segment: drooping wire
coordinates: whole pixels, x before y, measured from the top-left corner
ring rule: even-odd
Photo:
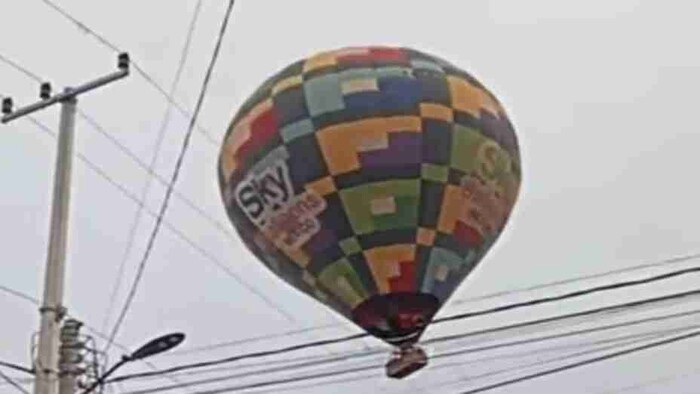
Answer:
[[[581,336],[589,334],[641,325],[653,322],[659,322],[692,316],[700,314],[700,309],[690,311],[628,321],[620,323],[547,335],[477,347],[469,347],[462,349],[448,351],[431,356],[433,360],[483,352],[525,345]],[[133,391],[125,394],[147,394],[179,388],[184,388],[225,381],[282,372],[286,372],[313,367],[327,366],[332,363],[379,354],[383,350],[379,350],[363,354],[339,356],[280,366],[254,371],[247,371],[234,374],[188,382],[184,384],[178,384],[143,390]],[[675,332],[692,328],[700,328],[698,325],[691,325],[680,329],[665,329],[659,332],[655,331],[650,334]],[[648,333],[634,334],[616,338],[615,340],[634,338],[641,335],[651,335]],[[372,368],[380,368],[383,364],[375,364]],[[606,339],[601,342],[611,341],[611,339]]]
[[[362,366],[355,368],[339,370],[280,379],[276,380],[271,380],[228,387],[194,392],[194,394],[216,394],[270,386],[274,386],[324,378],[378,369],[382,367],[382,364],[367,366]],[[629,340],[620,344],[616,344],[595,347],[591,349],[578,352],[564,356],[561,356],[527,365],[530,366],[577,357],[584,355],[617,348],[621,346],[644,341],[646,337],[639,339]],[[469,361],[460,363],[456,362],[452,363],[447,363],[434,367],[432,370],[458,366],[469,362]],[[476,377],[486,377],[498,373],[506,372],[506,370],[485,373]],[[597,342],[610,342],[610,340],[593,341],[594,345]],[[504,356],[503,355],[499,358],[508,358],[508,355]],[[535,351],[531,353],[540,353]],[[437,386],[431,386],[432,389]]]
[[[79,116],[92,126],[95,131],[102,135],[127,156],[140,168],[161,185],[167,188],[169,181],[156,172],[125,145],[117,139],[107,130],[91,116],[78,109]],[[206,220],[211,226],[219,231],[225,236],[231,239],[235,239],[229,228],[213,217],[191,199],[180,192],[176,189],[173,189],[173,196],[178,199],[188,207],[193,210],[195,214]]]
[[[0,61],[2,61],[13,68],[26,76],[39,82],[43,82],[39,76],[33,73],[15,62],[1,54],[0,55]]]
[[[4,286],[0,286],[1,289],[12,295],[29,302],[37,306],[40,305],[40,301],[23,292]],[[109,337],[108,336],[88,324],[84,324],[84,327],[92,334],[105,340]],[[158,370],[158,367],[147,359],[138,360],[151,370]],[[175,377],[168,374],[161,377],[175,383],[182,383]],[[127,347],[120,343],[114,341],[114,345],[118,347],[121,350],[127,353],[131,351]],[[15,367],[24,368],[23,372],[34,374],[31,369],[15,365]],[[67,317],[81,321],[83,320],[69,313]],[[107,355],[97,350],[95,345],[95,352],[103,354],[106,360],[107,359]],[[8,364],[4,366],[10,367]],[[2,365],[1,361],[0,365]]]
[[[460,367],[471,364],[478,364],[506,359],[520,358],[538,354],[577,348],[585,348],[592,345],[621,341],[627,338],[643,337],[654,336],[652,337],[663,336],[665,332],[675,331],[677,330],[658,330],[660,331],[649,332],[610,339],[599,340],[569,345],[554,346],[533,350],[472,359],[436,365],[429,369],[432,371],[450,367]],[[383,372],[375,371],[374,373],[303,385],[299,385],[291,387],[277,387],[268,390],[254,391],[258,394],[296,390],[304,388],[314,388],[365,380],[380,376]],[[435,391],[440,388],[487,376],[511,371],[511,369],[508,370],[492,371],[483,375],[472,376],[465,380],[453,381],[444,382],[436,385],[430,385],[430,390]],[[538,365],[575,357],[579,357],[583,354],[580,352],[539,362]],[[639,340],[631,340],[612,346],[620,346],[637,342]],[[584,352],[598,352],[604,350],[597,346],[595,349],[587,350]],[[513,370],[531,367],[531,365],[525,367],[521,366],[512,369]]]
[[[0,366],[29,374],[34,374],[33,369],[29,368],[16,364],[4,361],[0,361]]]
[[[480,301],[493,298],[552,287],[564,285],[592,279],[597,279],[614,275],[638,271],[650,268],[654,268],[663,266],[674,265],[695,259],[700,258],[700,253],[692,253],[681,256],[678,256],[657,261],[648,262],[619,269],[609,270],[594,274],[580,276],[572,278],[548,282],[532,286],[509,290],[491,293],[483,296],[472,297],[452,302],[453,305],[458,305],[469,302]]]
[[[0,377],[19,391],[24,394],[29,394],[29,392],[25,389],[17,382],[15,381],[7,375],[0,371]]]
[[[528,321],[507,326],[477,331],[464,334],[455,334],[423,341],[424,344],[436,343],[471,336],[488,334],[500,331],[509,330],[574,318],[579,318],[626,309],[673,301],[700,295],[700,290],[694,290],[619,304],[587,310],[585,311]],[[235,362],[246,359],[250,359],[277,355],[306,349],[319,347],[351,341],[368,336],[370,334],[363,333],[348,336],[309,342],[274,349],[248,353],[212,360],[180,365],[157,371],[137,373],[115,377],[112,381],[120,381],[149,376],[155,376],[161,373],[170,373],[192,369],[201,368]],[[475,314],[461,314],[461,319],[472,318]],[[449,317],[442,321],[456,320]],[[487,313],[479,313],[483,315]]]
[[[36,298],[32,297],[31,296],[13,289],[5,286],[4,285],[0,285],[0,290],[33,303],[37,305],[39,304],[39,302]]]
[[[162,224],[178,238],[189,246],[207,260],[215,265],[227,275],[252,293],[260,295],[258,290],[254,288],[222,261],[197,243],[177,227],[163,218]],[[138,197],[124,186],[115,180],[96,164],[80,152],[76,153],[77,158],[91,170],[104,179],[122,193],[126,197],[131,200],[137,205],[146,207],[145,202],[138,199]],[[47,126],[29,115],[28,119],[41,130],[50,136],[55,137],[55,133]],[[286,316],[287,312],[283,311],[280,307],[274,304],[271,300],[267,300],[268,304],[282,314]],[[144,212],[153,218],[157,218],[157,214],[149,209]]]
[[[64,9],[60,7],[51,0],[41,0],[46,4],[72,23],[76,25],[80,30],[96,39],[103,45],[116,53],[121,52],[120,48],[90,27],[73,16]],[[174,106],[182,115],[191,119],[193,115],[171,95],[148,73],[140,65],[136,60],[132,58],[131,63],[132,67],[140,75],[166,99],[170,105]],[[209,132],[202,127],[198,125],[197,129],[205,138],[211,144],[218,147],[219,142],[214,139]]]
[[[575,345],[568,344],[530,352],[524,354],[532,354],[579,347],[591,346],[595,348],[561,357],[551,359],[544,362],[540,361],[528,366],[533,366],[594,353],[644,341],[651,337],[658,337],[685,330],[683,328],[656,330],[650,332],[640,333],[593,341],[584,345],[579,344]],[[198,391],[194,394],[214,394],[288,384],[361,372],[379,369],[384,364],[372,364],[347,367],[340,369],[284,378],[237,385],[221,388]],[[168,386],[159,388],[132,391],[124,394],[148,394],[180,387]],[[439,369],[476,362],[476,360],[469,360],[461,363],[448,363],[437,365],[433,369]],[[186,384],[187,387],[218,382],[222,380],[214,378]],[[438,354],[430,358],[435,359],[454,357],[454,354]],[[483,377],[502,373],[507,370],[502,370],[483,374]],[[513,358],[514,355],[503,355],[490,358],[492,359],[505,358]],[[248,377],[241,373],[239,377]],[[698,328],[698,324],[692,327]],[[596,346],[601,344],[606,346]]]
[[[551,358],[513,367],[492,370],[487,372],[469,376],[456,380],[448,381],[432,386],[434,389],[451,386],[458,384],[463,385],[468,382],[506,373],[510,374],[535,367],[579,357],[590,354],[647,341],[649,339],[656,339],[690,330],[690,327],[698,329],[698,325],[694,325],[672,329],[663,329],[635,334],[626,335],[614,338],[608,338],[596,341],[589,342],[590,345],[613,343],[613,345],[608,345],[565,355]],[[470,360],[463,362],[451,363],[451,366],[460,366],[470,364],[476,360]],[[567,347],[577,347],[575,344]],[[564,348],[568,346],[562,346],[558,348]],[[448,366],[444,364],[440,366]]]
[[[217,40],[216,46],[199,95],[193,116],[191,117],[188,130],[183,141],[182,147],[168,188],[162,204],[153,230],[149,238],[147,246],[139,266],[125,303],[114,326],[105,350],[106,351],[116,336],[130,306],[143,274],[145,266],[153,249],[155,240],[157,236],[171,196],[174,185],[180,173],[185,154],[187,151],[193,130],[207,90],[209,81],[211,77],[219,52],[225,31],[228,24],[235,0],[230,0]],[[261,293],[255,293],[272,305],[267,298]]]
[[[166,220],[163,220],[163,225],[175,235],[208,260],[214,264],[228,276],[252,293],[258,296],[268,305],[288,319],[294,320],[289,314],[248,283],[239,275],[229,268],[226,264],[195,242],[181,230]],[[78,112],[94,129],[107,138],[131,158],[137,164],[162,184],[166,186],[170,183],[153,171],[149,171],[148,166],[144,163],[132,152],[109,133],[96,120],[79,110]],[[145,202],[137,197],[125,187],[118,182],[82,153],[78,152],[77,156],[86,166],[115,187],[125,196],[134,202],[139,207],[145,208]],[[171,190],[173,196],[177,197],[221,232],[231,238],[234,236],[217,220],[213,218],[193,202],[173,188]],[[29,120],[46,133],[55,138],[57,134],[47,126],[29,115]],[[21,70],[25,69],[5,57],[0,57],[0,61],[4,61],[8,64]],[[29,77],[40,83],[41,78],[28,71]],[[157,214],[147,209],[146,213],[156,219]]]
[[[618,394],[632,391],[637,392],[649,387],[665,384],[692,376],[700,374],[700,369],[697,368],[687,372],[680,374],[667,375],[665,376],[650,380],[643,381],[643,382],[616,388],[603,390],[596,393],[597,394]]]
[[[106,138],[110,143],[123,153],[135,164],[164,187],[168,187],[168,180],[156,172],[123,143],[111,133],[94,118],[79,108],[77,111],[78,115],[90,125],[94,131]],[[220,221],[214,218],[193,201],[182,193],[175,189],[173,192],[173,196],[183,203],[224,235],[231,239],[235,239],[229,228]],[[0,61],[4,62],[30,78],[37,82],[42,82],[41,78],[16,62],[4,56],[0,55]]]
[[[590,328],[576,330],[563,333],[551,334],[523,340],[517,340],[490,345],[475,347],[470,347],[446,352],[439,356],[432,358],[448,357],[487,351],[553,340],[579,336],[583,335],[652,323],[662,322],[696,315],[700,314],[700,309],[633,320]],[[347,353],[340,356],[306,357],[281,361],[282,366],[253,371],[248,371],[238,374],[225,376],[221,380],[271,373],[281,371],[289,371],[301,368],[305,368],[378,355],[386,351],[382,348],[375,348],[368,351],[362,351],[355,353]],[[433,343],[439,342],[444,343],[461,339],[461,336],[451,337],[434,338]],[[478,336],[478,333],[471,332],[458,335]],[[213,372],[211,369],[206,371],[199,371],[203,374]],[[254,365],[243,365],[247,368]],[[265,366],[263,362],[259,365]]]
[[[127,243],[124,249],[110,296],[103,323],[103,331],[107,329],[109,319],[116,304],[117,294],[122,282],[125,267],[132,250],[136,236],[136,232],[143,216],[143,207],[139,205],[127,236]],[[195,6],[190,22],[174,78],[169,90],[169,94],[173,96],[177,90],[190,50],[191,43],[193,35],[200,13],[202,5],[202,0],[198,0]],[[160,156],[161,149],[167,127],[170,121],[172,105],[168,105],[156,137],[156,142],[151,160],[148,166],[148,172],[155,172],[155,166]],[[141,192],[140,200],[145,201],[150,190],[153,178],[148,177]]]
[[[119,52],[119,49],[113,44],[104,38],[103,36],[96,33],[91,29],[87,26],[75,18],[62,8],[56,4],[52,1],[48,0],[42,0],[44,3],[76,25],[80,30],[87,34],[91,35],[104,45],[116,52]]]
[[[587,295],[641,285],[662,281],[690,274],[700,273],[700,267],[694,267],[674,271],[641,279],[623,281],[580,290],[560,295],[540,298],[523,302],[506,305],[475,312],[470,312],[437,319],[433,322],[445,322],[453,320],[460,320],[466,318],[527,307],[559,301],[567,299],[576,298]],[[691,256],[690,259],[694,259],[698,256]]]
[[[519,288],[507,291],[495,292],[480,296],[461,299],[450,302],[451,305],[457,305],[501,297],[530,291],[543,289],[577,282],[591,279],[595,279],[628,272],[638,271],[644,269],[671,265],[675,265],[700,258],[700,253],[691,253],[681,256],[677,256],[659,261],[640,264],[635,266],[567,279],[545,283],[527,287]],[[276,334],[264,335],[219,343],[175,351],[167,354],[171,356],[192,354],[198,352],[218,349],[226,347],[283,337],[330,328],[340,327],[344,323],[333,323],[329,324],[282,332]]]
[[[482,386],[475,389],[465,391],[460,394],[473,394],[492,390],[498,388],[511,385],[545,376],[563,372],[572,369],[616,358],[641,351],[668,345],[677,342],[688,340],[700,336],[700,330],[696,330],[689,333],[684,334],[623,350],[592,358],[576,362],[562,366],[516,378],[507,380],[493,384]]]

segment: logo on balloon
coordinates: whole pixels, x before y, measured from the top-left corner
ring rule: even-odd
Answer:
[[[235,196],[238,204],[248,217],[266,236],[272,242],[285,249],[296,249],[300,247],[322,228],[316,216],[326,208],[325,200],[311,190],[295,196],[287,166],[284,161],[279,161],[259,172],[254,172],[244,179],[236,188]]]

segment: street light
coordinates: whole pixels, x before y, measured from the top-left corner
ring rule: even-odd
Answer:
[[[121,360],[114,365],[81,394],[87,394],[91,392],[96,388],[104,383],[104,381],[120,367],[129,362],[143,359],[172,349],[184,341],[185,337],[184,333],[171,333],[151,340],[129,355],[122,356]]]

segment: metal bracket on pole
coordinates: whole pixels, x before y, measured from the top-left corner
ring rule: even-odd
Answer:
[[[57,103],[61,103],[98,88],[128,76],[130,71],[130,61],[127,53],[123,53],[118,56],[117,66],[118,70],[102,77],[58,94],[51,96],[51,85],[47,82],[41,84],[40,91],[40,96],[42,100],[30,105],[14,110],[14,105],[13,100],[9,97],[3,98],[2,111],[4,115],[1,120],[3,124],[27,115]]]

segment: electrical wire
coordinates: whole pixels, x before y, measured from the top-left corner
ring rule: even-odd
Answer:
[[[140,159],[89,116],[81,111],[77,112],[101,134],[106,137],[131,158],[134,162],[147,171],[161,183],[167,186],[172,195],[177,197],[215,227],[230,238],[234,239],[233,235],[217,220],[212,217],[190,200],[170,186],[168,181],[149,169]],[[263,300],[266,304],[274,309],[290,321],[294,321],[293,317],[283,309],[233,271],[224,263],[195,242],[176,227],[164,219],[163,225],[208,260],[213,263],[242,286]],[[117,182],[97,165],[81,153],[77,153],[78,158],[87,166],[122,192],[127,197],[136,203],[138,207],[145,207],[145,203],[122,185]],[[47,126],[30,116],[29,119],[42,130],[55,138],[55,133]],[[159,215],[149,210],[145,212],[150,216],[157,219]],[[31,78],[41,82],[40,78],[29,72]],[[0,60],[8,60],[10,65],[18,65],[3,56]]]
[[[356,367],[344,368],[340,370],[321,372],[306,375],[283,378],[275,380],[270,380],[227,387],[193,392],[196,394],[214,394],[265,387],[269,386],[285,384],[350,374],[381,368],[384,364],[376,364],[372,365],[365,365]],[[593,344],[614,342],[622,340],[628,340],[626,344],[641,342],[654,333],[640,334],[630,335],[618,338],[601,340],[592,342]],[[619,347],[620,343],[613,345],[608,345],[604,347],[577,353],[574,355],[568,355],[569,358],[583,355]],[[128,394],[146,394],[161,391],[163,390],[141,390],[127,393]],[[443,364],[438,367],[445,368],[455,366],[451,364]],[[681,330],[659,330],[659,332],[676,332]],[[441,357],[441,355],[432,356],[433,359]],[[642,339],[634,339],[630,341],[629,339],[640,337]],[[494,373],[484,374],[489,375]]]
[[[154,178],[161,185],[167,188],[169,182],[162,176],[156,172],[135,153],[111,133],[94,118],[79,108],[77,111],[79,117],[87,122],[92,128],[96,132],[104,137],[113,145],[130,159],[135,165],[147,173],[149,177]],[[173,190],[173,196],[183,203],[225,236],[231,239],[236,239],[228,227],[208,213],[191,199],[186,196],[177,190]],[[42,82],[42,79],[30,71],[4,56],[0,55],[0,61],[4,62],[23,73],[36,82]],[[50,133],[55,134],[52,130]]]
[[[660,330],[660,331],[644,333],[639,335],[628,335],[628,336],[576,344],[556,346],[534,350],[525,351],[517,353],[485,357],[463,361],[454,362],[441,364],[431,367],[429,371],[433,371],[451,367],[459,367],[471,364],[481,364],[485,362],[490,362],[508,359],[518,358],[568,349],[582,348],[598,344],[621,341],[621,339],[652,336],[661,336],[660,332],[666,332],[670,330]],[[375,373],[340,379],[305,385],[296,386],[288,388],[284,387],[279,387],[268,390],[257,391],[254,393],[258,394],[296,390],[303,388],[312,388],[323,387],[343,383],[359,381],[381,376],[382,373]],[[434,391],[439,388],[464,382],[464,380],[453,381],[445,382],[438,385],[431,385],[430,389]],[[568,358],[580,356],[580,354],[564,356]],[[593,351],[600,351],[603,349],[597,348]],[[630,342],[635,342],[638,340],[634,340]],[[469,379],[477,378],[476,376]],[[480,375],[478,377],[485,377]]]
[[[149,258],[166,211],[172,194],[173,187],[180,173],[185,154],[187,151],[193,130],[207,90],[209,81],[215,65],[226,28],[228,24],[235,0],[230,0],[217,40],[216,46],[199,95],[193,116],[191,117],[190,122],[171,180],[161,207],[153,230],[149,238],[147,246],[139,266],[125,303],[113,328],[106,348],[107,349],[116,336],[134,297],[144,271],[145,265]],[[268,303],[272,307],[276,307],[262,293],[256,292],[257,295]],[[285,311],[284,316],[291,317]],[[281,312],[283,310],[276,308]]]
[[[0,285],[0,290],[1,290],[17,297],[33,303],[37,305],[39,304],[39,301],[35,298],[23,293],[5,286],[4,285]]]
[[[645,324],[661,322],[700,314],[700,309],[628,321],[625,322],[566,332],[507,342],[477,347],[470,347],[451,351],[435,358],[481,352],[553,340],[573,337]],[[385,349],[378,348],[359,352],[330,357],[326,356],[299,358],[278,362],[281,366],[233,375],[225,375],[222,380],[284,371],[288,371],[338,362],[378,355],[385,352]],[[200,373],[211,373],[211,369]],[[254,365],[245,365],[241,368],[246,368]],[[461,338],[451,338],[448,340],[456,340]],[[474,332],[468,334],[474,337]]]
[[[143,215],[143,207],[139,205],[127,236],[127,243],[124,249],[110,296],[103,323],[103,331],[107,329],[108,323],[116,304],[117,294],[122,282],[125,268],[136,238],[136,233]],[[174,78],[169,91],[170,96],[174,95],[179,85],[183,70],[189,54],[193,35],[200,13],[202,4],[202,0],[198,0],[195,6],[190,22]],[[156,137],[156,141],[152,156],[148,168],[148,172],[155,172],[155,166],[160,156],[161,149],[167,127],[170,121],[172,105],[168,105]],[[148,177],[139,197],[140,201],[145,201],[152,185],[153,177]]]
[[[104,46],[116,53],[122,52],[117,46],[100,34],[73,16],[64,9],[60,7],[51,0],[42,0],[43,2],[79,28],[80,30],[98,40]],[[176,108],[184,116],[188,118],[193,118],[192,114],[161,86],[151,75],[144,70],[136,60],[132,58],[130,62],[134,70],[140,75],[167,100],[168,103]],[[197,129],[201,134],[209,143],[217,147],[219,146],[219,142],[214,139],[207,130],[197,124]]]
[[[178,238],[189,246],[207,260],[217,266],[224,273],[245,288],[255,294],[260,294],[258,290],[244,280],[240,275],[235,272],[225,263],[197,243],[191,238],[187,236],[184,232],[167,220],[163,218],[162,225]],[[104,179],[137,205],[146,207],[144,202],[139,200],[137,196],[113,178],[92,161],[80,152],[76,153],[77,158],[91,170]],[[27,118],[36,126],[47,134],[55,138],[55,133],[47,126],[31,116]],[[145,212],[154,219],[158,214],[148,208]],[[286,316],[287,312],[283,311],[279,306],[272,306],[282,314]],[[272,303],[268,298],[267,302]]]
[[[588,317],[599,314],[604,314],[626,309],[678,300],[700,295],[700,290],[695,290],[635,301],[587,310],[579,312],[523,322],[495,328],[487,329],[461,334],[455,334],[427,340],[421,343],[426,344],[436,343],[479,335],[489,334],[501,331],[524,328],[531,326],[574,318]],[[367,334],[357,334],[349,336],[310,342],[269,350],[260,351],[236,355],[224,358],[180,365],[157,371],[137,373],[119,376],[112,379],[112,381],[121,381],[150,376],[156,376],[163,373],[171,373],[186,370],[230,363],[246,359],[250,359],[277,355],[305,349],[313,348],[350,341],[369,335]]]
[[[700,258],[700,253],[688,253],[690,254],[665,259],[658,261],[653,261],[619,269],[605,271],[594,274],[580,276],[568,279],[553,281],[527,287],[523,287],[511,290],[496,292],[481,296],[467,298],[462,300],[455,300],[451,305],[458,305],[469,302],[479,301],[536,290],[594,279],[597,279],[614,275],[638,271],[646,269],[679,264],[691,260]]]
[[[0,377],[6,381],[8,383],[14,387],[19,391],[25,394],[29,394],[29,392],[23,388],[20,384],[5,374],[1,371],[0,372]]]
[[[29,374],[33,375],[35,373],[32,369],[16,364],[9,362],[4,361],[0,361],[0,366]]]
[[[498,388],[511,385],[545,376],[563,372],[572,369],[608,360],[630,354],[650,349],[668,345],[673,343],[692,339],[700,335],[700,330],[696,330],[689,333],[680,335],[667,339],[656,341],[648,344],[642,345],[616,352],[610,353],[605,355],[584,360],[558,367],[512,379],[507,380],[493,384],[483,386],[470,390],[462,392],[461,394],[473,394],[492,390]]]
[[[637,392],[641,389],[647,388],[652,386],[656,386],[668,383],[700,374],[700,369],[696,369],[682,374],[669,375],[635,384],[617,388],[613,389],[607,389],[603,391],[600,391],[596,394],[612,394],[614,393],[619,394],[625,392],[633,391]]]
[[[504,311],[558,301],[590,294],[598,292],[651,283],[657,281],[665,280],[695,272],[700,271],[700,268],[688,268],[643,279],[621,282],[577,291],[558,296],[548,297],[472,312],[459,314],[435,320],[433,324],[476,317]],[[254,353],[217,360],[186,365],[185,369],[216,365],[247,358],[268,356],[308,348],[328,345],[357,339],[370,335],[364,333],[338,338],[311,342],[275,350]],[[685,297],[698,294],[700,290],[683,293],[678,293],[674,295],[650,299],[657,302],[673,299],[677,296]],[[456,334],[444,337],[431,339],[422,342],[426,344],[435,343],[464,337],[465,334]],[[631,307],[648,303],[648,300],[622,304],[623,307]],[[590,311],[564,315],[568,317],[577,317],[590,315]],[[607,311],[620,308],[618,306],[601,308],[593,311]],[[537,321],[539,322],[560,320],[561,316]],[[172,367],[169,371],[174,372]]]
[[[0,61],[2,61],[29,78],[33,79],[39,82],[43,82],[39,76],[33,73],[15,62],[8,58],[0,54]]]
[[[544,283],[532,286],[519,288],[507,291],[495,292],[480,296],[472,297],[451,301],[449,305],[454,306],[469,303],[537,290],[593,279],[601,278],[618,274],[642,270],[650,268],[675,265],[700,258],[700,253],[691,253],[682,256],[678,256],[654,262],[645,263],[621,269],[607,271],[595,274]],[[257,336],[231,341],[217,343],[203,346],[180,350],[176,350],[165,355],[166,356],[176,356],[187,355],[200,352],[207,351],[266,340],[284,337],[332,328],[342,327],[344,323],[333,323],[329,324],[282,332],[281,333]]]
[[[95,131],[107,138],[110,142],[127,156],[140,168],[161,185],[167,188],[169,181],[155,171],[132,151],[116,138],[93,118],[79,109],[78,111],[79,116],[92,126]],[[224,235],[231,239],[236,239],[229,229],[230,226],[226,226],[209,214],[191,199],[180,192],[176,189],[173,189],[173,196],[190,208],[199,216],[207,221],[211,226],[219,231]],[[145,201],[145,198],[140,198],[141,201]]]
[[[561,339],[581,336],[594,333],[629,327],[652,322],[658,322],[700,314],[700,309],[692,311],[629,321],[621,323],[555,334],[485,346],[462,349],[440,353],[431,357],[433,360],[483,352]],[[280,372],[287,372],[305,368],[327,365],[336,362],[349,360],[357,357],[347,356],[340,356],[326,359],[288,365],[249,372],[241,372],[236,374],[197,380],[183,384],[166,386],[145,390],[134,391],[126,394],[144,394],[170,390],[178,388],[184,388],[201,385]],[[635,338],[639,336],[671,332],[700,327],[699,325],[690,325],[680,329],[667,329],[654,331],[650,333],[636,334],[619,337],[613,340],[621,340]],[[601,341],[594,342],[594,344],[607,343],[613,339],[608,338]],[[372,368],[379,368],[384,364],[375,364]],[[378,352],[372,352],[360,356],[371,355]]]
[[[10,294],[27,301],[37,306],[41,304],[39,301],[25,293],[4,286],[0,286],[0,289],[7,291]],[[92,334],[106,340],[108,336],[87,324],[82,325]],[[158,367],[154,364],[146,359],[138,360],[151,370],[158,370]],[[176,383],[182,383],[175,377],[167,374],[159,378],[161,378]],[[127,347],[120,343],[114,342],[114,345],[124,352],[129,353],[130,351]],[[18,366],[16,367],[25,368],[24,372],[31,373],[33,376],[33,370],[24,367]],[[67,317],[74,318],[77,320],[82,321],[82,320],[68,313]],[[95,350],[97,353],[96,345]],[[0,367],[2,364],[0,361]]]
[[[435,322],[445,322],[453,320],[457,320],[516,309],[555,302],[578,297],[630,287],[642,285],[671,279],[689,274],[700,273],[700,267],[692,267],[640,279],[624,281],[589,288],[567,293],[560,295],[540,298],[523,302],[505,305],[474,312],[463,313],[444,318],[436,319]]]
[[[444,353],[444,356],[453,356],[471,353],[480,352],[552,340],[572,337],[633,326],[655,322],[659,322],[696,315],[700,313],[700,309],[684,312],[652,317],[650,318],[639,319],[603,326],[531,338],[523,340],[519,340],[478,347],[467,348]],[[291,370],[306,367],[332,363],[338,361],[343,361],[375,355],[385,352],[385,349],[371,349],[373,350],[347,354],[341,357],[324,357],[312,359],[308,362],[300,358],[286,361],[293,364],[282,366],[287,370]],[[276,372],[277,368],[272,368],[251,372],[247,372],[242,376],[255,375],[263,373]],[[460,339],[459,337],[438,342],[445,342]],[[468,333],[469,337],[479,333]],[[248,367],[251,365],[246,365],[242,367]],[[239,375],[233,375],[235,378]],[[297,361],[305,361],[300,363]]]
[[[680,328],[678,329],[670,329],[660,330],[638,334],[628,335],[611,339],[606,339],[590,342],[591,345],[603,344],[604,346],[598,346],[591,349],[537,361],[532,363],[523,364],[512,367],[498,369],[456,380],[443,382],[431,387],[435,389],[450,386],[458,384],[463,385],[468,382],[506,373],[510,374],[535,367],[579,357],[586,355],[646,341],[645,340],[666,337],[672,334],[690,330],[687,328]],[[455,367],[467,364],[471,364],[474,360],[469,360],[465,362],[459,362],[448,364]],[[607,343],[615,343],[611,345],[605,345]],[[440,366],[448,366],[446,363]],[[698,328],[697,324],[693,327]],[[534,353],[540,353],[538,350]],[[504,359],[509,356],[503,356]]]
[[[264,341],[292,336],[321,330],[329,328],[335,328],[343,326],[345,323],[331,323],[324,325],[316,326],[298,329],[286,331],[280,333],[255,336],[242,339],[189,348],[181,350],[177,350],[164,354],[164,356],[183,356],[208,351],[216,350],[227,347]]]

